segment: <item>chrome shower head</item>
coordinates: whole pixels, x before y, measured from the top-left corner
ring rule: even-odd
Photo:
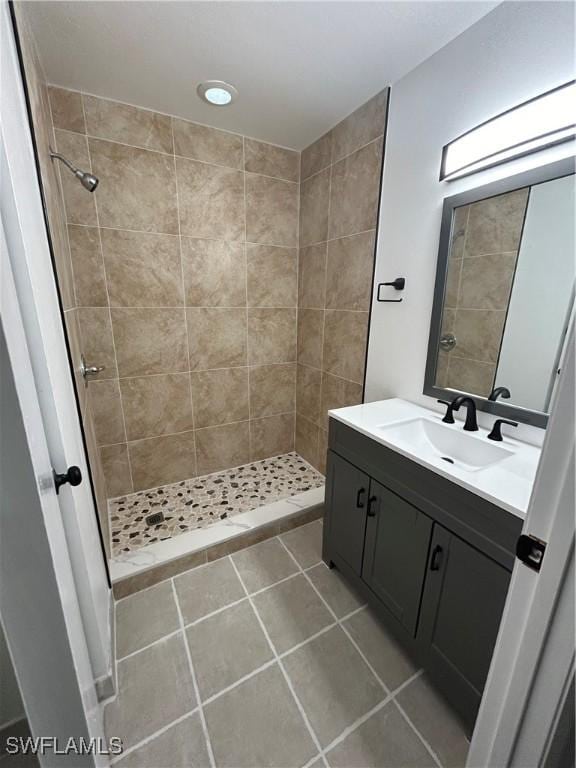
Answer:
[[[62,162],[79,180],[83,187],[93,193],[99,183],[99,179],[96,176],[89,172],[82,171],[74,166],[64,157],[58,153],[50,151],[50,155],[51,159],[56,159]]]

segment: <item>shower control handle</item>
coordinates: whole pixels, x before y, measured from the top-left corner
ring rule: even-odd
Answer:
[[[85,362],[84,356],[82,354],[81,359],[80,368],[80,372],[84,379],[87,379],[88,377],[96,375],[105,370],[105,366],[87,366]]]

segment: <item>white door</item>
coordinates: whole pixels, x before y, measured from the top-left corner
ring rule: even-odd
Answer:
[[[25,708],[32,735],[55,737],[62,749],[70,737],[89,739],[103,736],[102,720],[67,546],[59,500],[54,487],[51,463],[40,409],[3,228],[0,220],[0,551],[0,616]],[[41,766],[93,766],[107,763],[92,756],[59,756],[49,747],[39,758]]]
[[[2,0],[0,8],[1,43],[0,124],[2,152],[2,171],[0,179],[0,206],[11,267],[52,467],[60,474],[73,464],[79,467],[85,480],[77,487],[63,486],[58,499],[58,507],[64,530],[92,665],[94,679],[104,678],[111,674],[111,631],[110,622],[111,592],[101,545],[75,397],[48,243],[25,98],[14,35],[7,2]],[[21,380],[16,379],[17,389]]]

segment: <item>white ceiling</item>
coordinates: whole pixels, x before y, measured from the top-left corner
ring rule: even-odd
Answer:
[[[304,148],[383,87],[396,81],[495,7],[498,2],[330,2],[162,2],[40,2],[26,3],[49,82],[54,84],[180,116],[297,149]],[[235,84],[240,96],[229,108],[216,108],[203,103],[195,93],[199,81],[217,78]]]

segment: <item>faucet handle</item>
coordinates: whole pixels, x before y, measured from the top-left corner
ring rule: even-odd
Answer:
[[[502,419],[497,419],[495,422],[491,431],[488,435],[488,439],[496,441],[502,441],[503,439],[501,431],[501,426],[504,424],[515,427],[517,427],[518,423],[510,420]]]
[[[444,423],[448,423],[452,424],[455,423],[452,408],[452,403],[447,401],[441,400],[440,399],[436,402],[447,406],[447,410],[442,420]]]

